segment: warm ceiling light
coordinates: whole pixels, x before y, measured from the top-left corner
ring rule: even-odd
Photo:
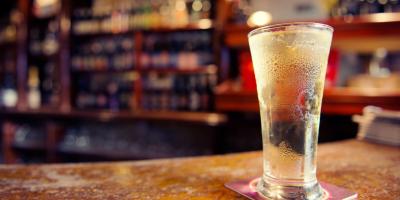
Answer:
[[[270,13],[265,11],[257,11],[253,13],[252,13],[248,19],[247,22],[248,25],[252,27],[257,26],[261,26],[269,24],[272,20],[272,17]]]
[[[57,3],[59,1],[55,0],[36,0],[35,3],[40,7],[44,7],[53,5]]]
[[[207,29],[212,27],[212,21],[209,19],[202,19],[198,21],[198,25],[200,29]]]

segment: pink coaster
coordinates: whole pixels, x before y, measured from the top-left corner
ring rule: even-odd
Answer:
[[[228,188],[252,200],[265,200],[265,198],[258,194],[256,190],[255,190],[257,182],[258,182],[259,178],[255,178],[257,179],[239,181],[227,183],[224,185]],[[324,190],[325,191],[325,195],[324,200],[346,200],[357,199],[357,193],[348,190],[337,186],[322,182],[320,182],[320,184]]]

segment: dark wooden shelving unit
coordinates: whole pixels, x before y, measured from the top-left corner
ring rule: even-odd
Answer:
[[[334,28],[332,47],[344,51],[371,53],[377,48],[384,47],[389,51],[400,51],[400,13],[379,13],[366,15],[345,17],[320,21],[315,21],[327,24]],[[388,91],[376,89],[348,88],[334,88],[325,89],[323,101],[322,113],[336,115],[349,115],[361,113],[364,106],[370,105],[381,106],[388,109],[400,110],[400,105],[395,102],[400,102],[400,90],[394,90]],[[225,87],[224,90],[219,90],[216,94],[216,110],[220,112],[259,112],[256,91],[250,91],[234,90],[231,86]],[[246,25],[227,24],[223,27],[224,43],[228,48],[249,50],[248,39],[247,34],[254,29]]]
[[[17,57],[17,70],[18,104],[16,108],[0,109],[0,117],[2,129],[4,162],[9,163],[15,163],[19,155],[12,149],[26,150],[41,149],[46,151],[47,162],[54,162],[58,160],[57,155],[58,145],[64,133],[64,126],[61,122],[75,120],[107,122],[123,121],[127,122],[148,120],[152,121],[183,122],[213,126],[224,124],[228,120],[225,115],[212,112],[166,111],[144,111],[139,104],[142,91],[142,76],[152,73],[167,74],[217,74],[217,66],[203,66],[181,69],[172,66],[162,69],[157,67],[143,68],[139,59],[135,59],[134,68],[119,70],[76,70],[71,68],[71,47],[76,44],[71,41],[83,41],[90,38],[103,37],[123,36],[132,37],[135,41],[133,50],[136,58],[140,57],[142,51],[143,37],[149,33],[163,33],[205,31],[215,31],[215,23],[193,23],[183,27],[166,27],[130,30],[125,32],[108,33],[104,32],[89,34],[74,34],[72,30],[72,22],[71,13],[74,4],[67,0],[61,0],[61,9],[56,15],[43,19],[36,19],[31,12],[32,0],[18,0],[17,5],[20,17],[17,26],[17,38],[15,42]],[[72,86],[74,82],[74,77],[83,74],[119,74],[134,73],[138,78],[134,81],[132,102],[134,106],[132,109],[111,111],[112,110],[94,110],[90,109],[80,110],[74,108],[72,100],[74,93]],[[58,69],[60,89],[59,97],[60,101],[58,105],[52,106],[43,106],[37,109],[28,109],[27,94],[27,76],[30,60],[46,60],[50,58],[56,60]],[[33,22],[40,23],[55,19],[58,24],[58,38],[59,48],[56,54],[50,56],[46,55],[30,55],[28,46],[29,24]],[[32,118],[43,120],[43,125],[47,136],[44,146],[35,144],[14,144],[15,131],[19,120],[23,119],[28,120]],[[0,48],[7,48],[9,43],[0,44]],[[94,152],[74,152],[90,155]],[[108,152],[100,152],[100,157],[103,155],[107,156]],[[119,158],[115,153],[110,156]]]
[[[216,28],[216,24],[211,21],[205,23],[201,21],[197,23],[191,23],[184,26],[171,27],[145,28],[132,29],[118,32],[106,32],[88,33],[78,34],[74,33],[70,30],[71,34],[69,35],[69,39],[84,40],[88,38],[118,36],[125,36],[132,37],[134,42],[133,53],[135,57],[133,67],[129,69],[123,69],[119,70],[111,69],[98,69],[100,70],[93,69],[84,70],[71,69],[71,74],[78,76],[82,74],[105,74],[109,73],[113,74],[120,73],[134,73],[137,77],[133,84],[133,89],[132,94],[134,94],[132,101],[134,106],[129,109],[140,112],[144,110],[141,106],[142,97],[144,92],[143,83],[144,76],[145,76],[151,73],[162,74],[184,75],[207,74],[213,74],[218,75],[218,69],[217,64],[219,63],[217,59],[214,59],[216,65],[206,66],[196,66],[192,67],[186,66],[181,67],[175,66],[158,67],[154,66],[147,66],[149,67],[142,66],[141,60],[141,56],[143,53],[144,39],[147,34],[152,33],[158,33],[162,34],[167,33],[205,31],[213,31],[213,39],[217,33]],[[212,44],[214,49],[217,49],[218,44]],[[71,95],[68,99],[74,99]],[[69,106],[73,109],[73,106]],[[69,5],[70,10],[71,5]]]
[[[16,65],[18,99],[17,108],[0,110],[0,119],[2,123],[3,151],[5,163],[16,163],[18,156],[13,150],[13,140],[15,135],[16,123],[19,119],[30,119],[37,118],[43,121],[47,135],[45,146],[47,161],[56,163],[59,142],[64,132],[65,125],[57,122],[74,120],[83,121],[138,121],[142,120],[176,122],[184,122],[214,126],[226,123],[229,119],[225,113],[234,112],[258,112],[258,103],[255,91],[217,90],[215,98],[215,110],[204,112],[166,111],[145,111],[141,108],[140,103],[143,91],[143,77],[149,73],[170,74],[218,74],[221,83],[225,77],[221,72],[221,51],[222,47],[233,49],[248,49],[247,35],[251,28],[246,25],[237,25],[226,23],[227,0],[218,0],[215,4],[218,8],[213,22],[205,25],[199,24],[190,24],[184,27],[172,28],[158,28],[131,30],[124,32],[112,33],[74,34],[71,30],[71,19],[72,1],[66,0],[61,0],[61,10],[55,17],[59,25],[59,51],[53,57],[57,60],[60,76],[60,103],[54,107],[44,107],[34,110],[28,109],[27,102],[27,95],[28,51],[28,27],[30,15],[30,1],[24,0],[18,0],[18,7],[20,18],[17,24],[17,37],[15,44],[17,54]],[[135,42],[133,51],[136,58],[140,56],[143,50],[143,41],[146,34],[151,33],[165,33],[187,31],[206,31],[213,31],[212,36],[215,65],[181,69],[172,66],[163,68],[141,66],[140,60],[136,59],[132,69],[116,70],[76,70],[71,68],[71,47],[73,42],[97,37],[128,36],[133,38]],[[385,13],[357,17],[325,20],[321,22],[332,25],[335,29],[333,47],[352,50],[369,51],[379,46],[387,46],[389,50],[400,49],[400,13]],[[96,74],[135,73],[138,77],[135,81],[132,89],[134,106],[131,110],[78,110],[74,108],[72,100],[74,93],[73,89],[74,77],[87,73]],[[372,104],[391,109],[399,109],[400,91],[362,91],[344,88],[325,89],[323,113],[345,115],[360,113],[363,106]],[[91,151],[86,152],[65,150],[65,153],[72,153],[92,155],[99,153]],[[112,157],[118,157],[119,155],[100,152],[99,154]],[[17,147],[23,149],[36,148],[36,146],[21,146]],[[8,43],[0,44],[0,48],[8,48]]]

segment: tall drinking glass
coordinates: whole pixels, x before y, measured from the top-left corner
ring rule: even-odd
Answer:
[[[323,195],[323,191],[316,178],[316,154],[321,105],[325,76],[333,29],[327,25],[316,23],[288,23],[262,27],[249,32],[249,42],[256,80],[262,128],[263,152],[263,174],[257,186],[258,192],[265,197],[273,199],[320,199]]]

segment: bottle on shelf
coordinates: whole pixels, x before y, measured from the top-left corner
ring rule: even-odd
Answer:
[[[200,106],[201,110],[210,110],[211,108],[210,109],[211,98],[210,98],[213,94],[211,90],[210,92],[210,84],[208,84],[207,75],[204,75],[200,76],[198,81],[198,85],[200,96]]]
[[[28,78],[28,97],[27,95],[28,101],[28,107],[32,109],[36,109],[40,107],[41,103],[41,96],[39,86],[39,71],[37,67],[35,66],[31,66],[29,67]]]
[[[188,86],[189,90],[189,110],[194,111],[199,111],[201,107],[200,102],[200,84],[196,84],[198,83],[197,81],[198,77],[194,76],[190,76],[192,77],[189,77],[189,84]]]
[[[57,105],[60,100],[59,98],[60,88],[59,84],[58,79],[55,74],[58,74],[57,67],[56,63],[55,63],[51,61],[47,61],[49,62],[46,62],[43,69],[42,70],[42,79],[40,82],[40,87],[42,99],[42,104],[45,105],[52,106]]]
[[[177,83],[177,87],[175,89],[178,94],[179,99],[178,106],[178,110],[187,110],[189,101],[188,97],[189,92],[187,89],[186,78],[188,77],[178,76],[176,79]]]
[[[44,55],[53,55],[57,53],[59,48],[58,37],[57,38],[58,30],[58,23],[55,21],[57,20],[53,20],[49,22],[47,30],[44,38],[42,44],[42,51]]]
[[[15,107],[17,103],[18,97],[17,90],[16,92],[15,88],[6,87],[0,90],[0,107],[4,107],[11,108]]]

